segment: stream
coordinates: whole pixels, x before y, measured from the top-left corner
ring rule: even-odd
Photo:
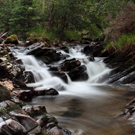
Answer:
[[[123,111],[125,105],[131,100],[135,97],[134,85],[125,85],[117,86],[108,84],[107,82],[110,76],[111,69],[108,68],[103,62],[104,58],[100,58],[96,57],[94,61],[89,61],[88,56],[87,56],[81,52],[81,46],[78,46],[69,48],[69,54],[61,50],[57,50],[64,55],[68,55],[67,59],[69,60],[74,58],[81,61],[81,65],[85,65],[87,68],[88,80],[84,81],[72,81],[67,74],[68,83],[66,83],[58,77],[54,76],[49,72],[49,68],[46,64],[41,61],[30,55],[26,55],[27,50],[23,48],[15,49],[14,47],[15,55],[17,58],[22,60],[25,67],[26,71],[31,71],[33,74],[35,79],[35,83],[30,83],[26,85],[35,88],[35,90],[42,90],[46,88],[55,88],[59,92],[59,96],[40,96],[36,97],[30,102],[27,104],[36,105],[45,105],[48,113],[53,115],[58,119],[59,125],[72,131],[73,134],[82,135],[130,135],[134,134],[134,133],[130,125],[131,123],[125,119],[113,119]],[[52,63],[51,66],[56,66],[60,65],[64,60],[58,62]]]

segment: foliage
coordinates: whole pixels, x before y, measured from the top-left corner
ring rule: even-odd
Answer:
[[[105,31],[106,37],[105,41],[107,42],[111,40],[116,41],[120,38],[121,36],[122,39],[123,35],[122,38],[121,35],[133,32],[135,31],[135,18],[134,20],[135,16],[135,4],[131,2],[130,2],[126,5],[121,6],[123,7],[123,8],[120,13],[116,16],[116,19],[112,18],[108,18],[108,19],[110,22],[110,27],[108,27]],[[126,34],[124,38],[128,37],[126,36]]]
[[[4,1],[0,0],[1,11],[0,16],[0,31],[5,30],[9,32],[9,34],[17,34],[24,37],[25,38],[29,35],[30,31],[34,34],[34,27],[38,26],[40,28],[35,28],[40,30],[40,34],[37,35],[42,36],[44,35],[42,34],[47,34],[50,38],[58,37],[71,34],[72,33],[68,31],[74,31],[72,32],[78,33],[89,32],[89,36],[94,38],[100,36],[103,34],[103,30],[109,25],[109,21],[104,19],[108,16],[110,16],[114,19],[116,15],[120,12],[121,8],[121,6],[125,0],[120,1],[116,0],[112,1],[113,0],[37,0],[39,1],[33,0],[6,0]],[[42,27],[42,30],[39,29]]]
[[[12,0],[3,0],[5,1],[1,0],[0,1],[0,11],[1,9],[0,14],[0,31],[6,30],[4,31],[9,31],[10,27],[9,29],[10,26],[9,25],[9,19],[11,18],[11,14],[12,8],[13,7]]]
[[[29,31],[30,28],[34,25],[35,13],[33,6],[33,0],[19,0],[21,1],[17,1],[17,5],[12,11],[12,18],[10,20],[11,29],[12,33],[16,33],[23,36],[24,39],[26,36],[26,32]]]

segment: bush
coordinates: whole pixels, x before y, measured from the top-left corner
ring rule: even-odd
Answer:
[[[124,4],[123,7],[123,8],[119,14],[117,15],[116,19],[110,18],[107,20],[110,21],[110,27],[105,30],[105,36],[106,34],[105,42],[107,42],[111,40],[116,41],[120,38],[121,38],[123,39],[118,41],[119,43],[115,45],[118,45],[121,41],[125,39],[127,40],[127,35],[122,35],[124,34],[131,33],[135,31],[135,4],[131,2],[129,3],[125,6]],[[130,39],[131,41],[131,38]]]

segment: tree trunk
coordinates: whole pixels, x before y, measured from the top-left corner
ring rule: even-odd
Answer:
[[[45,11],[44,13],[45,7],[45,0],[43,0],[43,28],[45,25],[45,18],[44,20]]]

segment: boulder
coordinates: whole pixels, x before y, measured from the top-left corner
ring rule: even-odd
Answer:
[[[26,105],[27,106],[23,106],[22,110],[23,109],[26,113],[32,117],[40,115],[47,113],[45,106],[40,105],[36,105],[30,106],[32,105]]]
[[[44,62],[44,63],[49,64],[49,63],[57,61],[61,59],[61,54],[56,52],[56,50],[48,48],[43,46],[42,44],[38,43],[40,45],[35,45],[37,46],[33,45],[29,46],[28,50],[26,54],[31,55],[33,55]]]
[[[79,80],[84,79],[82,80],[87,80],[88,78],[88,76],[86,72],[85,73],[86,69],[87,69],[85,65],[84,65],[77,67],[69,71],[68,74],[72,81]]]
[[[5,122],[9,130],[11,131],[12,135],[26,135],[26,130],[25,129],[21,124],[14,120],[10,119],[6,120]]]
[[[26,130],[28,132],[32,130],[38,126],[38,124],[34,119],[27,115],[21,114],[16,114],[15,117],[17,119],[22,126],[23,124],[23,126]]]
[[[15,90],[17,91],[13,91],[12,94],[19,98],[19,100],[25,101],[28,102],[32,100],[34,96],[34,92],[30,90]]]
[[[5,41],[3,42],[6,44],[11,44],[9,43],[14,44],[18,44],[18,42],[19,44],[18,39],[16,35],[12,35],[8,37],[7,37]]]
[[[0,102],[4,101],[5,100],[10,100],[11,98],[10,92],[9,92],[7,88],[2,85],[0,85]]]
[[[52,128],[46,133],[49,135],[64,135],[60,129],[56,126]]]
[[[67,83],[67,78],[66,74],[62,71],[52,71],[54,72],[50,72],[55,76],[56,76],[60,77],[63,81]]]
[[[10,132],[10,130],[5,122],[1,122],[0,125],[0,135],[13,135],[12,132],[11,130]]]
[[[83,51],[86,55],[91,54],[95,57],[101,56],[102,52],[103,48],[104,49],[102,45],[100,44],[90,44],[92,45],[88,45],[84,47]]]
[[[61,64],[60,69],[62,71],[69,71],[81,65],[81,62],[78,60],[73,59],[71,60],[66,60]]]
[[[46,114],[39,116],[38,120],[37,121],[37,122],[41,127],[45,127],[45,128],[49,129],[57,125],[58,123],[57,119],[53,116],[48,114]]]

